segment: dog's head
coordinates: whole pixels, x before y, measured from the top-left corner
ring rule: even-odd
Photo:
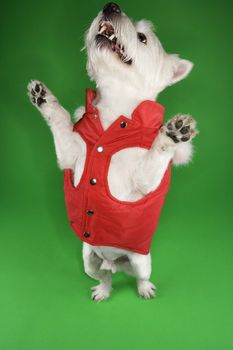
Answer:
[[[96,82],[98,86],[109,84],[113,84],[120,81],[125,84],[129,84],[135,88],[145,92],[149,96],[155,96],[166,87],[186,77],[192,68],[192,63],[173,54],[167,54],[164,50],[159,40],[153,31],[153,27],[151,23],[144,20],[134,23],[123,13],[117,4],[113,3],[108,3],[93,21],[86,35],[86,45],[88,56],[87,68],[90,78]]]

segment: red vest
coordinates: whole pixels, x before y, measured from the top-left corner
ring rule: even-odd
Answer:
[[[86,111],[82,118],[74,126],[74,132],[78,132],[85,142],[87,147],[87,152],[84,170],[78,186],[74,188],[72,169],[64,169],[64,186],[66,206],[71,226],[77,236],[83,241],[96,246],[112,246],[144,254],[149,252],[152,237],[156,229],[161,211],[170,183],[170,164],[168,167],[160,184],[157,189],[151,192],[141,199],[134,202],[121,201],[112,196],[108,187],[107,176],[112,155],[125,148],[132,147],[141,147],[149,150],[158,133],[163,121],[164,108],[159,103],[152,101],[145,101],[139,104],[132,114],[132,119],[122,116],[115,120],[108,129],[104,131],[100,121],[98,110],[91,104],[97,94],[90,89],[86,89]]]

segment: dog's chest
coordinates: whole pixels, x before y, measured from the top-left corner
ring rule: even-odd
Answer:
[[[120,200],[129,201],[135,201],[142,198],[142,194],[138,192],[135,188],[134,181],[135,173],[140,165],[140,160],[147,151],[147,150],[142,148],[136,147],[126,148],[115,153],[110,160],[110,164],[107,175],[107,181],[108,187],[112,195],[116,198]],[[77,186],[81,178],[84,169],[86,158],[86,154],[84,154],[78,158],[75,166],[74,181],[75,186]]]
[[[142,102],[134,101],[125,106],[120,105],[117,111],[117,105],[109,106],[104,102],[97,104],[96,111],[91,99],[94,95],[89,91],[87,95],[87,104],[86,108],[87,114],[81,127],[81,133],[84,137],[87,129],[88,137],[94,134],[92,141],[97,142],[103,131],[107,137],[107,145],[113,147],[110,152],[111,158],[107,162],[107,174],[104,174],[107,187],[112,196],[119,200],[133,202],[143,198],[145,193],[139,190],[136,184],[135,177],[141,182],[138,174],[143,174],[142,164],[141,160],[145,157],[149,149],[162,122],[163,108],[158,104],[153,101],[146,101]],[[76,187],[80,181],[84,170],[86,159],[86,151],[80,156],[79,154],[75,167],[74,183]],[[101,162],[101,156],[105,151],[98,156]],[[98,161],[97,164],[97,168],[96,170],[98,174]]]

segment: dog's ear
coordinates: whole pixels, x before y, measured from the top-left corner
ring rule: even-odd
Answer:
[[[173,69],[173,74],[170,83],[170,85],[172,85],[177,82],[183,79],[189,74],[193,67],[193,63],[190,61],[183,59],[180,58],[176,55],[169,55],[173,57],[172,58],[173,64],[172,63]]]

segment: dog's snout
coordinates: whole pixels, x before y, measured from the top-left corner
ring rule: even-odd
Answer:
[[[120,14],[121,12],[121,10],[119,6],[115,3],[108,3],[104,6],[103,11],[104,15],[108,16],[109,15],[116,14]]]

